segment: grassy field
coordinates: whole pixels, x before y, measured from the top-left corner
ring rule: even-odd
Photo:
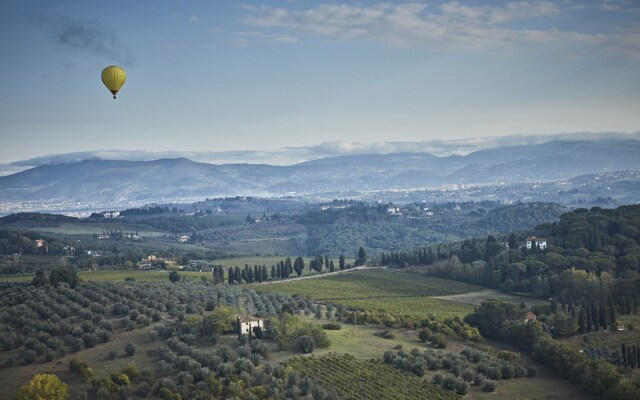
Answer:
[[[413,274],[409,274],[379,270],[358,271],[316,279],[291,281],[285,281],[264,285],[255,285],[255,290],[261,292],[270,292],[296,294],[323,302],[333,302],[356,308],[368,310],[382,310],[393,313],[408,314],[424,317],[434,315],[443,317],[464,316],[472,311],[474,306],[432,297],[446,294],[461,293],[479,290],[478,286],[459,282]]]
[[[524,303],[528,306],[539,304],[547,304],[547,301],[543,300],[520,296],[513,295],[490,289],[483,289],[478,291],[449,295],[439,296],[440,299],[453,301],[466,304],[479,305],[483,302],[491,298],[494,299],[499,299],[504,301],[518,304],[520,303]]]
[[[326,331],[331,341],[331,346],[326,349],[315,349],[315,357],[336,352],[349,354],[359,359],[379,359],[386,350],[396,350],[401,347],[408,352],[415,347],[423,351],[429,346],[420,342],[415,331],[400,329],[391,329],[394,335],[393,339],[385,339],[375,334],[381,331],[381,327],[369,326],[355,326],[348,324],[343,324],[341,330],[333,331]],[[591,399],[568,381],[557,377],[541,365],[536,364],[539,369],[537,377],[533,379],[529,378],[505,380],[500,380],[497,391],[492,393],[484,392],[480,389],[472,386],[464,399],[474,399],[487,400],[494,399],[505,400],[509,399],[532,400]],[[273,354],[279,362],[296,355],[295,350]],[[460,351],[469,344],[460,342],[449,342],[448,350]],[[430,382],[433,371],[428,371],[422,381]]]

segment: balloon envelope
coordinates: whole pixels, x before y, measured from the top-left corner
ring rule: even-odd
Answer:
[[[114,100],[116,98],[116,94],[120,89],[124,83],[126,79],[126,75],[124,70],[120,67],[116,66],[109,66],[102,71],[101,78],[104,84],[114,96]]]

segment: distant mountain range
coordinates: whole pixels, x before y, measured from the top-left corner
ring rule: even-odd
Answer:
[[[443,157],[422,153],[367,154],[323,158],[287,166],[278,166],[263,164],[212,164],[197,162],[184,158],[163,159],[148,161],[104,160],[98,159],[43,165],[0,178],[0,201],[14,202],[59,199],[82,202],[117,203],[164,202],[185,199],[242,195],[267,196],[299,195],[310,196],[325,193],[358,193],[387,190],[432,189],[454,184],[477,185],[505,183],[555,181],[597,172],[623,170],[640,170],[640,140],[599,140],[595,141],[555,141],[541,144],[506,147],[477,151],[463,156],[453,155]]]

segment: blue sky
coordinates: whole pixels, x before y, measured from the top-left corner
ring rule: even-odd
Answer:
[[[0,98],[0,163],[54,153],[105,149],[179,151],[269,150],[331,142],[360,143],[395,141],[422,141],[508,135],[588,131],[637,132],[640,128],[640,1],[426,1],[422,2],[220,1],[18,1],[0,0],[0,67],[2,94]],[[127,81],[115,102],[99,80],[102,67],[115,64],[127,70]]]

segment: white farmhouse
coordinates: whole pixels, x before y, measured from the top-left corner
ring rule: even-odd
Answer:
[[[547,248],[547,239],[545,238],[538,238],[534,237],[530,237],[526,239],[526,248],[530,250],[533,246],[535,242],[535,245],[538,249],[543,250]]]
[[[237,320],[239,324],[241,333],[244,334],[252,333],[254,327],[259,327],[263,329],[265,328],[264,323],[264,318],[255,317],[250,315],[237,315]]]

